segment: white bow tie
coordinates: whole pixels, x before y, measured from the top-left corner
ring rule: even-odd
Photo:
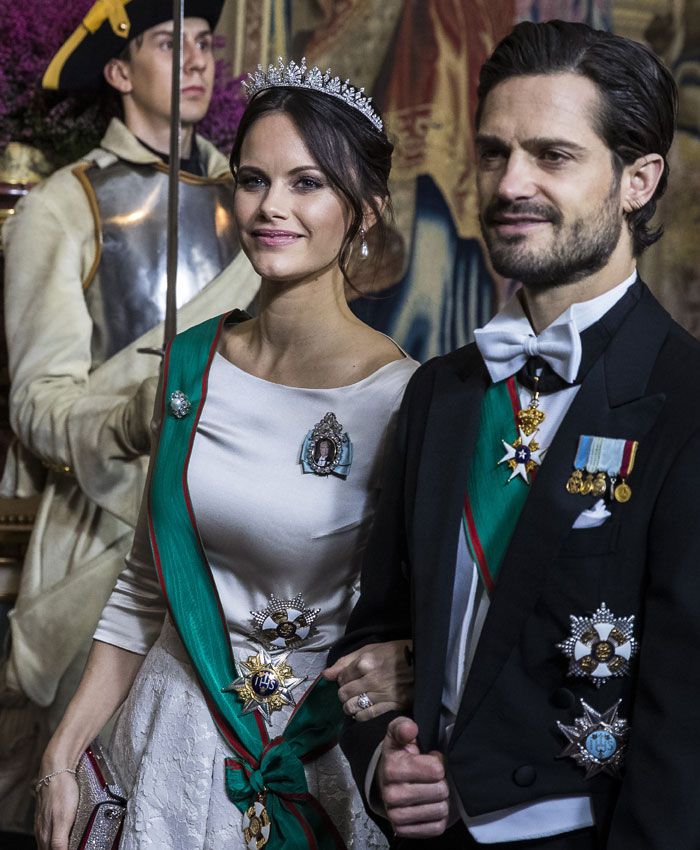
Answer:
[[[579,333],[573,320],[547,327],[539,336],[511,330],[485,327],[474,331],[475,340],[493,381],[497,382],[505,379],[518,372],[529,357],[538,356],[548,363],[559,376],[569,383],[573,383],[578,373],[581,359],[581,343]]]

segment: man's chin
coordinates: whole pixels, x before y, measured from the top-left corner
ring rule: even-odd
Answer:
[[[503,258],[496,258],[492,253],[491,263],[495,271],[504,278],[522,283],[525,287],[540,291],[559,287],[569,282],[566,271],[539,265],[531,260],[518,259],[509,261]]]
[[[520,280],[524,277],[528,278],[532,276],[533,270],[540,269],[536,259],[531,256],[523,256],[522,250],[519,252],[504,250],[505,245],[487,245],[492,267],[500,275],[509,279]],[[517,237],[518,241],[522,243],[522,237]],[[508,243],[512,246],[513,242]]]
[[[191,104],[189,109],[181,105],[181,123],[185,126],[193,126],[203,120],[207,113],[209,105],[208,100],[206,104],[198,104],[196,108],[192,108]]]
[[[524,243],[530,238],[528,233],[514,233],[506,235],[502,234],[490,233],[489,235],[488,242],[490,249],[497,250],[502,246],[507,246],[520,245]]]

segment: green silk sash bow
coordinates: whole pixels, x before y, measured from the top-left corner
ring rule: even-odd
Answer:
[[[345,720],[337,695],[337,685],[320,678],[309,688],[292,715],[282,736],[270,741],[265,723],[258,711],[244,715],[238,694],[222,691],[238,676],[225,617],[198,532],[187,483],[187,471],[196,429],[206,396],[208,376],[226,316],[212,319],[178,335],[166,353],[161,435],[153,466],[149,494],[149,531],[156,567],[170,615],[197,674],[205,698],[214,721],[236,756],[226,760],[226,787],[229,798],[244,813],[259,795],[266,793],[265,805],[271,818],[270,850],[335,850],[346,847],[326,813],[308,790],[303,765],[335,744]],[[172,393],[179,390],[188,398],[192,409],[182,418],[176,418],[168,406]]]
[[[514,378],[490,385],[483,398],[476,444],[468,477],[463,514],[463,526],[469,548],[487,592],[492,594],[499,570],[529,491],[529,485],[519,476],[508,482],[510,470],[507,464],[497,464],[502,454],[502,440],[512,443],[518,435],[516,415],[520,407]]]

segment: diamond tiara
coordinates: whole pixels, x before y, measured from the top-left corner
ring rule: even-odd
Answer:
[[[357,89],[351,86],[348,79],[342,82],[338,76],[332,77],[330,68],[323,74],[317,66],[307,69],[306,59],[302,58],[300,65],[291,60],[287,65],[280,56],[277,66],[270,64],[266,72],[260,64],[254,73],[249,73],[244,85],[249,100],[261,91],[277,87],[301,88],[317,91],[341,100],[361,113],[381,132],[383,128],[383,122],[371,104],[372,98],[364,95],[364,88]]]

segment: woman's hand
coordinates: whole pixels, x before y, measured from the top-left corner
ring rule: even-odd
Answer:
[[[412,641],[397,640],[381,643],[369,644],[341,658],[331,667],[326,669],[323,674],[326,679],[337,682],[339,686],[339,696],[345,712],[359,721],[369,720],[390,710],[407,710],[411,708],[413,697]],[[364,693],[372,703],[364,709],[358,705],[358,698]]]
[[[62,719],[48,744],[41,761],[40,775],[47,778],[46,782],[40,781],[37,787],[37,799],[35,819],[35,831],[40,850],[67,850],[69,835],[75,819],[79,800],[78,787],[75,777],[71,772],[88,745],[98,734],[126,697],[143,661],[143,656],[100,641],[94,640],[79,687],[71,700]]]
[[[79,794],[76,779],[70,772],[56,775],[50,779],[48,783],[40,786],[37,793],[35,820],[35,834],[38,844],[39,850],[67,850],[69,837],[77,812]]]

